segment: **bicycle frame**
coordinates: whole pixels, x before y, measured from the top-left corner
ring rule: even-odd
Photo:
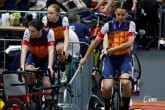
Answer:
[[[56,56],[54,57],[56,58],[55,61],[56,61],[55,64],[56,64],[55,67],[55,74],[53,80],[51,80],[51,83],[52,85],[48,87],[45,87],[35,88],[35,90],[45,90],[50,89],[52,90],[51,97],[52,95],[52,100],[50,104],[47,106],[46,110],[48,110],[53,107],[56,109],[54,110],[60,110],[60,108],[58,104],[59,93],[59,89],[62,87],[66,87],[68,91],[69,92],[71,97],[73,97],[73,92],[72,94],[71,86],[67,83],[61,83],[60,80],[60,67],[59,62],[57,58],[58,55],[62,55],[61,54],[55,53]]]
[[[27,76],[34,73],[36,74],[37,77],[38,75],[38,74],[41,75],[46,72],[48,71],[42,70],[26,70],[24,71],[4,71],[3,74],[16,74],[18,75],[18,79],[16,79],[20,82],[18,83],[13,83],[9,85],[12,86],[20,86],[24,85],[25,87],[25,93],[22,95],[17,95],[15,96],[11,95],[10,98],[13,99],[17,99],[21,102],[19,103],[23,102],[22,103],[21,107],[25,107],[23,106],[26,105],[27,109],[31,109],[34,108],[34,106],[30,105],[35,102],[32,101],[34,101],[33,99],[37,97],[35,96],[40,97],[44,95],[44,93],[36,93],[32,90],[30,94],[29,91],[29,90],[27,82]],[[35,100],[37,101],[36,104],[40,103],[39,104],[40,106],[38,106],[36,107],[37,109],[38,110],[42,109],[39,107],[41,107],[41,102],[39,102],[37,102],[42,100]],[[36,80],[36,82],[34,88],[37,87],[38,87],[38,76]],[[12,102],[12,101],[9,100],[9,104],[10,102],[9,106]],[[13,103],[14,105],[14,102],[19,102],[14,100]],[[24,81],[23,79],[24,77]],[[6,103],[8,103],[7,101]]]
[[[131,82],[132,88],[134,91],[134,81],[132,77],[126,78],[120,78],[120,76],[118,70],[116,70],[116,76],[113,78],[107,78],[109,79],[113,79],[114,81],[114,83],[112,89],[112,98],[110,103],[111,107],[111,110],[120,110],[122,107],[122,98],[121,95],[122,97],[122,92],[121,81],[119,80],[130,80]]]

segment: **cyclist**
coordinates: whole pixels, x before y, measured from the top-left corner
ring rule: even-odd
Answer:
[[[121,78],[129,78],[129,77],[131,73],[131,64],[130,66],[131,59],[129,55],[130,49],[132,46],[134,42],[135,36],[135,30],[136,26],[134,22],[132,21],[127,21],[126,18],[128,14],[128,7],[126,2],[118,2],[117,4],[116,2],[116,7],[115,12],[116,18],[111,21],[110,21],[103,25],[100,32],[97,36],[96,38],[91,44],[86,54],[82,60],[80,61],[79,66],[82,66],[87,60],[89,56],[100,42],[101,42],[104,37],[105,34],[108,34],[109,39],[108,43],[109,47],[104,51],[106,55],[104,59],[103,74],[104,79],[103,80],[103,85],[104,89],[102,93],[103,96],[105,100],[105,110],[110,110],[111,91],[112,89],[113,83],[113,79],[107,79],[115,76],[115,68],[116,66],[119,67],[119,71],[121,75]],[[122,88],[122,94],[123,106],[124,110],[129,110],[129,105],[131,93],[130,85],[130,81],[128,80],[121,80]],[[128,28],[128,31],[125,31],[125,28]],[[111,29],[113,25],[113,29],[111,31]],[[112,24],[112,25],[109,24],[113,23]]]
[[[44,16],[42,20],[42,21],[44,24],[44,28],[50,28],[54,31],[55,39],[55,49],[58,55],[58,58],[60,66],[61,74],[60,73],[61,77],[61,83],[65,83],[67,80],[67,75],[65,71],[65,61],[68,57],[69,56],[68,52],[69,36],[69,25],[68,18],[65,16],[60,15],[60,8],[57,4],[53,4],[49,6],[47,10],[47,15]]]
[[[54,52],[54,46],[55,42],[54,38],[54,34],[53,30],[45,29],[43,29],[43,25],[42,21],[38,19],[35,19],[28,23],[28,29],[25,30],[23,37],[22,47],[21,52],[20,64],[20,68],[22,68],[22,70],[32,70],[39,67],[42,70],[47,70],[47,68],[49,68],[51,72],[51,76],[53,76],[54,72],[53,70]],[[46,87],[50,86],[51,84],[49,78],[50,77],[44,76],[42,80],[43,86]],[[32,87],[35,81],[35,75],[29,75],[28,80],[29,88],[33,88]],[[46,102],[46,103],[50,101],[51,100],[51,96],[45,96]],[[50,90],[45,90],[45,93],[49,93],[52,91]],[[29,54],[28,52],[29,49]]]

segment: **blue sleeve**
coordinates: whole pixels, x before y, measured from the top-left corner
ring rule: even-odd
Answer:
[[[91,37],[91,35],[92,35],[90,30],[89,29],[86,25],[84,25],[85,33],[85,34],[87,37]]]

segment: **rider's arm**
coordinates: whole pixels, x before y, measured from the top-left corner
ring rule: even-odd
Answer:
[[[64,50],[63,51],[67,52],[69,43],[69,25],[68,18],[66,17],[64,17],[62,22],[64,30]]]
[[[27,28],[24,33],[22,45],[21,52],[20,65],[20,66],[24,71],[26,57],[27,55],[29,42],[30,36],[29,30]]]
[[[25,62],[28,50],[28,45],[26,45],[22,44],[21,54],[20,63],[20,69],[21,67],[24,71],[25,66]]]
[[[105,25],[104,23],[104,25],[101,29],[99,33],[95,39],[91,44],[86,53],[84,57],[85,59],[86,60],[87,60],[89,56],[97,46],[98,44],[99,46],[99,44],[102,40],[103,39],[105,34],[107,33],[109,28],[108,29],[109,26],[107,22]]]
[[[109,43],[108,34],[106,34],[104,35],[103,48],[103,53],[106,53],[107,49],[108,47],[109,49]]]
[[[90,55],[97,46],[97,44],[98,46],[101,41],[103,39],[97,36],[93,42],[92,42],[87,51],[84,57],[85,60],[87,60]]]
[[[83,63],[84,65],[90,55],[96,47],[97,47],[104,37],[104,35],[108,32],[109,28],[108,29],[109,26],[107,22],[101,29],[101,30],[95,39],[91,44],[88,49],[83,59],[82,58],[79,64],[80,67],[81,65],[82,67]]]
[[[115,52],[117,51],[121,51],[129,48],[132,47],[135,39],[136,33],[136,28],[135,30],[136,26],[135,23],[132,21],[131,21],[129,26],[128,35],[128,41],[125,43],[124,43],[121,45],[117,47],[108,49],[108,54],[110,54],[110,55]]]
[[[137,3],[138,1],[137,0],[133,0],[133,5],[131,10],[135,10],[136,8]]]
[[[96,7],[94,8],[97,9],[104,4],[104,0],[99,0],[99,1]]]
[[[108,49],[108,54],[110,55],[117,51],[121,51],[129,48],[132,47],[132,46],[134,42],[135,37],[131,36],[133,37],[129,36],[128,39],[129,40],[125,43],[117,47]]]
[[[109,1],[105,6],[104,10],[106,11],[110,11],[109,10],[113,3],[113,0],[109,0]]]
[[[54,34],[54,33],[50,28],[50,30],[47,37],[48,41],[48,68],[52,69],[54,58],[54,51],[55,41],[54,37],[55,39]]]

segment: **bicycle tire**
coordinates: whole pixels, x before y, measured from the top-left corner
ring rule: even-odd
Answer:
[[[42,106],[42,97],[38,96],[36,96],[35,99],[36,99],[35,102],[35,110],[41,110]]]
[[[141,67],[139,59],[136,53],[132,54],[134,55],[134,68],[133,72],[134,76],[135,76],[137,77],[133,77],[137,79],[137,80],[141,78]]]
[[[121,106],[121,97],[119,91],[120,91],[120,87],[119,84],[115,84],[113,88],[113,93],[111,101],[111,110],[120,110]]]
[[[22,103],[23,102],[18,99],[13,99],[15,98],[8,100],[5,104],[2,110],[13,110],[11,109],[16,110],[27,110],[25,106],[24,108],[24,104]]]
[[[121,103],[120,105],[120,103],[121,101],[119,93],[116,91],[114,95],[114,110],[119,110],[120,108]]]
[[[101,77],[99,72],[96,70],[95,70],[92,75],[92,90],[99,90],[100,88]]]
[[[114,110],[119,110],[120,108],[120,98],[119,93],[115,92],[115,94],[114,99],[115,97],[114,102]]]

